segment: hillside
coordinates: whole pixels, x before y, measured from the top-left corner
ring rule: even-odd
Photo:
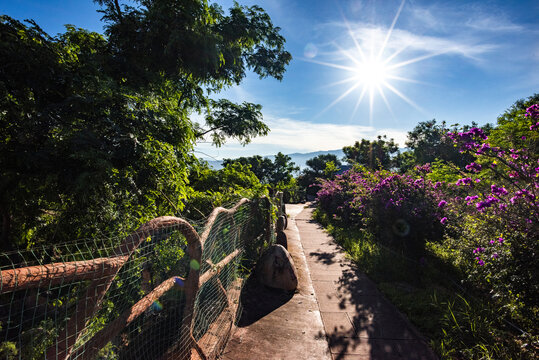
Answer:
[[[342,149],[335,150],[319,151],[314,152],[304,153],[298,153],[286,154],[291,157],[292,161],[302,170],[307,167],[306,164],[307,160],[323,154],[333,154],[337,156],[337,158],[342,159],[344,155]],[[217,170],[222,168],[222,160],[213,160],[203,159],[208,162],[211,167]],[[268,155],[264,157],[273,159],[275,155]]]

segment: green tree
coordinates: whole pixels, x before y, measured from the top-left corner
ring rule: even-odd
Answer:
[[[432,163],[437,159],[448,161],[460,166],[465,166],[468,162],[464,163],[467,159],[462,160],[463,156],[454,145],[452,140],[445,137],[446,133],[451,131],[446,125],[445,121],[438,125],[435,119],[434,119],[429,121],[419,122],[412,131],[408,132],[406,145],[412,152],[415,159],[415,165],[420,164]],[[454,125],[453,131],[457,131]]]
[[[455,165],[460,168],[462,168],[473,160],[471,156],[460,153],[453,143],[454,142],[445,135],[449,132],[455,132],[459,131],[458,124],[448,127],[445,121],[439,124],[434,119],[429,121],[419,122],[412,131],[408,132],[406,145],[410,150],[402,153],[395,159],[398,167],[402,173],[416,165],[420,165],[428,163],[433,163],[438,160]],[[487,124],[481,127],[487,135],[492,129],[492,124]],[[462,127],[462,131],[466,131],[473,127],[479,126],[472,122],[471,126],[466,125]]]
[[[390,169],[395,166],[394,157],[399,154],[399,150],[393,139],[388,140],[386,135],[378,136],[376,140],[370,141],[362,138],[361,142],[356,141],[354,145],[350,146],[345,146],[343,149],[346,161],[352,164],[359,164],[371,169],[376,169],[381,168],[386,169]]]
[[[323,176],[329,162],[332,162],[334,166],[338,168],[342,166],[341,162],[336,155],[332,154],[322,154],[306,161],[307,169],[305,169],[304,173],[308,172],[313,173],[316,177]]]
[[[249,166],[250,170],[254,173],[263,184],[269,184],[274,187],[280,183],[289,183],[291,178],[293,177],[293,173],[300,169],[292,162],[290,157],[279,152],[278,154],[274,156],[274,160],[258,155],[247,157],[242,157],[235,159],[224,159],[222,165],[227,166],[236,163]]]
[[[117,1],[99,0],[106,23],[106,36],[69,26],[64,34],[52,38],[31,21],[26,25],[7,16],[0,17],[0,215],[2,219],[1,247],[28,246],[40,241],[59,241],[90,236],[97,232],[128,231],[152,217],[176,213],[183,208],[188,189],[187,178],[193,144],[204,135],[209,135],[218,146],[228,137],[234,137],[247,144],[253,136],[265,135],[268,130],[261,120],[260,105],[245,103],[238,105],[225,100],[210,100],[208,95],[234,84],[239,84],[249,69],[263,77],[281,78],[292,56],[284,50],[284,39],[263,9],[257,6],[245,7],[235,3],[227,15],[218,5],[202,0],[142,0],[121,4]],[[190,121],[189,115],[195,112],[206,112],[207,129]]]
[[[263,184],[269,184],[272,176],[272,172],[274,167],[273,162],[271,159],[257,155],[249,157],[242,157],[234,159],[224,159],[222,163],[224,167],[234,163],[239,163],[243,165],[249,166],[251,170]]]
[[[322,154],[306,161],[307,168],[303,170],[298,179],[298,183],[305,191],[307,195],[315,195],[320,187],[312,185],[318,183],[318,179],[329,179],[333,177],[336,172],[338,172],[342,164],[335,154]]]
[[[524,116],[527,108],[534,104],[539,104],[539,92],[525,99],[518,99],[513,105],[497,118],[497,127],[489,133],[489,141],[492,145],[499,146],[508,144],[510,148],[516,149],[525,148],[529,149],[531,153],[539,154],[539,134],[536,132],[530,133],[530,126],[534,124],[531,119]]]
[[[263,185],[248,166],[237,162],[229,163],[221,169],[217,170],[210,168],[206,161],[197,162],[192,167],[189,177],[189,186],[185,209],[181,212],[183,217],[199,220],[205,218],[216,206],[227,206],[243,197],[251,198],[257,196],[268,195],[267,186]]]
[[[295,163],[291,161],[291,157],[280,152],[274,157],[272,172],[269,180],[270,184],[289,183],[293,177],[293,173],[299,171],[299,167],[295,165]]]

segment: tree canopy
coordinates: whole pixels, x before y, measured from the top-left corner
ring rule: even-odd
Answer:
[[[319,183],[319,179],[331,179],[340,168],[342,164],[335,154],[322,154],[306,161],[307,168],[303,170],[301,174],[298,178],[298,183],[305,191],[307,195],[315,196],[317,192],[320,188],[314,184]]]
[[[532,105],[539,103],[539,92],[527,98],[517,100],[513,105],[497,118],[497,125],[495,129],[490,132],[489,137],[491,144],[498,146],[509,143],[510,147],[514,149],[523,148],[528,148],[531,153],[539,154],[539,135],[535,132],[530,133],[530,126],[534,125],[534,120],[525,116],[526,109]]]
[[[235,159],[223,159],[223,166],[225,167],[235,163],[238,163],[249,167],[251,171],[255,174],[260,181],[264,184],[278,185],[280,183],[289,183],[293,177],[293,173],[300,169],[291,161],[291,157],[280,152],[275,156],[273,161],[269,158],[258,155],[247,157],[242,157]]]
[[[2,219],[1,245],[4,249],[15,246],[30,246],[37,241],[62,241],[120,229],[128,230],[157,215],[173,214],[182,209],[187,187],[187,166],[191,161],[193,144],[204,135],[211,135],[214,143],[220,146],[227,137],[234,137],[247,144],[253,136],[265,135],[269,129],[261,120],[261,106],[252,103],[235,104],[226,100],[211,100],[209,96],[230,85],[240,83],[249,70],[261,76],[281,79],[291,56],[284,48],[284,39],[263,9],[257,6],[246,7],[235,3],[227,14],[220,6],[201,0],[142,0],[123,3],[104,0],[96,2],[102,5],[103,19],[106,23],[105,36],[69,25],[64,33],[54,37],[47,34],[34,22],[23,23],[8,16],[0,17],[0,215]],[[190,114],[205,111],[208,129],[191,121]]]
[[[362,138],[361,142],[356,141],[354,145],[350,146],[345,146],[343,149],[346,161],[352,164],[359,164],[371,169],[383,168],[384,169],[391,169],[394,165],[394,158],[399,152],[397,144],[395,144],[393,138],[388,140],[386,135],[378,136],[376,140],[370,141]]]

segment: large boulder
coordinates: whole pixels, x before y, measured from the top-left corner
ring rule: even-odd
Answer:
[[[256,270],[257,278],[260,283],[268,287],[282,289],[288,291],[292,291],[296,289],[298,284],[297,274],[293,260],[287,250],[281,245],[272,245],[264,252],[257,265]]]

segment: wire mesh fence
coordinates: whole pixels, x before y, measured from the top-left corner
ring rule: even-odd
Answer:
[[[272,199],[264,198],[251,201],[243,198],[231,209],[215,208],[203,226],[194,227],[184,219],[173,217],[159,217],[145,224],[134,233],[125,238],[112,237],[81,240],[66,244],[35,247],[30,250],[0,254],[0,359],[198,359],[216,358],[224,346],[239,312],[239,299],[242,283],[244,263],[256,259],[263,247],[275,240],[274,224],[275,214],[282,215],[282,196]]]

